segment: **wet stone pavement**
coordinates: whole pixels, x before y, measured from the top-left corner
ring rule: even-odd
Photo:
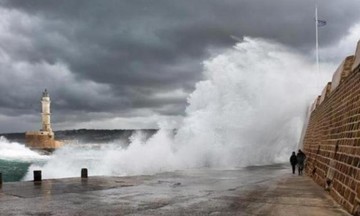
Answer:
[[[44,180],[40,183],[26,182],[3,183],[0,193],[0,215],[37,215],[41,216],[60,215],[170,215],[270,215],[279,216],[285,215],[318,216],[349,215],[337,204],[331,198],[322,188],[317,185],[308,177],[289,174],[290,168],[283,165],[272,165],[230,170],[210,169],[200,169],[169,172],[148,176],[120,177],[109,177],[91,176],[87,179],[75,178]]]

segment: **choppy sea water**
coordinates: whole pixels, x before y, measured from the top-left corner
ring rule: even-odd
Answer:
[[[3,181],[6,182],[19,181],[24,177],[27,172],[29,167],[32,164],[29,162],[14,161],[6,160],[1,160],[0,158],[0,170],[3,176]]]
[[[82,168],[88,168],[90,176],[125,176],[162,173],[170,171],[203,168],[213,168],[222,170],[231,169],[237,169],[240,167],[211,167],[202,165],[197,167],[186,167],[178,165],[164,163],[161,159],[157,158],[155,154],[147,157],[140,145],[129,146],[125,148],[123,144],[115,142],[104,144],[86,144],[68,145],[55,151],[49,155],[45,155],[39,152],[36,152],[26,148],[24,144],[9,141],[4,138],[0,138],[0,172],[2,173],[4,182],[8,182],[33,180],[33,170],[41,170],[43,179],[47,179],[71,177],[78,177]],[[158,152],[162,153],[157,147]],[[251,170],[251,167],[246,168]],[[144,151],[151,154],[151,152]]]

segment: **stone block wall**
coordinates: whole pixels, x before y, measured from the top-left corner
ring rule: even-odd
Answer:
[[[313,178],[315,182],[327,189],[333,198],[347,209],[351,213],[355,215],[360,215],[360,70],[359,65],[355,65],[354,60],[354,55],[346,58],[334,75],[334,79],[341,79],[336,81],[336,87],[329,82],[324,89],[322,96],[316,98],[312,106],[309,121],[303,141],[304,151],[308,158],[306,164],[306,173]]]
[[[63,143],[54,139],[54,136],[49,134],[45,132],[37,131],[33,132],[28,132],[25,134],[26,146],[33,149],[46,150],[54,150],[63,146]]]

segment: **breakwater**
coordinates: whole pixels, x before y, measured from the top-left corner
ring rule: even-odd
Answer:
[[[313,178],[315,182],[324,187],[336,201],[342,205],[351,213],[355,215],[360,215],[360,42],[359,40],[355,55],[347,57],[338,68],[334,74],[331,82],[327,83],[321,95],[316,98],[309,111],[309,119],[305,134],[303,141],[303,148],[308,157],[306,165],[306,173]]]

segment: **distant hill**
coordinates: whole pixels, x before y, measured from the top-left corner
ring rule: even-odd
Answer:
[[[82,143],[105,143],[110,142],[114,140],[121,140],[125,142],[129,142],[131,135],[138,131],[140,131],[144,134],[146,138],[148,138],[157,132],[157,129],[153,129],[131,130],[109,130],[87,129],[80,129],[76,130],[71,130],[55,131],[55,136],[57,140],[65,140],[74,141]],[[25,133],[5,133],[0,135],[6,137],[10,141],[22,143],[25,143]]]

